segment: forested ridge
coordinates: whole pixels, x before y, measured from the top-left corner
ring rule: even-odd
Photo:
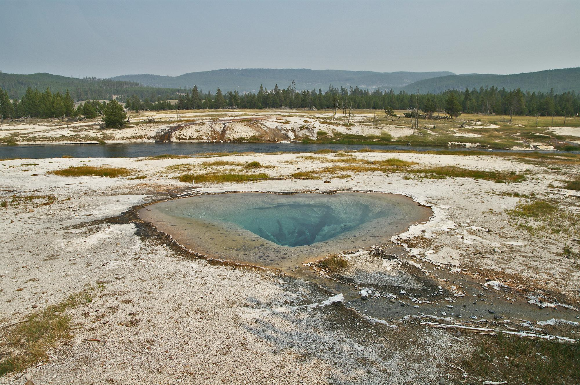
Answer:
[[[198,72],[192,72],[177,76],[163,76],[147,74],[141,75],[129,75],[119,76],[111,79],[118,80],[137,82],[145,86],[190,89],[196,86],[201,89],[214,90],[218,87],[224,92],[231,91],[237,91],[241,93],[257,93],[261,84],[263,88],[273,89],[276,84],[285,85],[293,83],[295,88],[299,91],[317,89],[326,89],[330,85],[337,87],[357,87],[372,90],[398,90],[405,86],[420,80],[444,76],[453,74],[449,72],[391,72],[387,73],[367,71],[318,70],[302,69],[257,69],[226,69]]]
[[[375,89],[371,90],[359,87],[335,87],[331,85],[324,89],[299,90],[293,80],[286,88],[280,88],[277,83],[270,89],[260,84],[257,92],[222,91],[221,87],[214,91],[204,91],[196,85],[189,89],[165,89],[142,86],[135,82],[107,80],[91,78],[79,79],[47,74],[15,75],[0,73],[0,118],[38,117],[43,118],[74,116],[94,117],[102,113],[105,104],[96,101],[115,99],[125,104],[127,109],[136,111],[145,110],[192,109],[235,109],[295,108],[315,110],[334,109],[373,109],[389,111],[394,110],[418,110],[429,116],[440,111],[456,117],[460,113],[504,114],[513,115],[573,116],[580,113],[580,94],[574,91],[558,92],[553,89],[543,92],[485,86],[440,92],[413,92]],[[553,81],[577,73],[580,79],[580,68],[566,70],[548,71]],[[444,80],[450,78],[446,76],[428,81]],[[537,79],[526,74],[519,74],[528,79]],[[75,108],[75,101],[86,101]],[[24,85],[28,85],[24,91],[19,91]]]
[[[517,74],[503,75],[483,74],[451,75],[428,79],[420,80],[403,88],[402,90],[411,93],[439,93],[451,90],[478,89],[481,87],[488,88],[490,87],[503,88],[510,90],[520,89],[524,91],[537,92],[542,92],[546,93],[552,91],[559,94],[567,92],[573,92],[580,93],[580,67],[575,68],[559,69]]]
[[[0,72],[0,88],[7,92],[11,99],[21,99],[26,93],[28,88],[44,91],[49,88],[53,93],[59,92],[62,94],[68,92],[75,101],[92,100],[109,100],[120,95],[121,99],[129,96],[136,95],[142,98],[174,98],[177,94],[178,90],[174,89],[168,89],[147,87],[135,82],[106,79],[88,78],[81,79],[45,73],[29,74],[9,74]]]

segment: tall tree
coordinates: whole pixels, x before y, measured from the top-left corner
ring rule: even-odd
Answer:
[[[69,92],[67,88],[63,101],[65,109],[65,115],[69,117],[74,115],[75,111],[74,106],[74,101]]]
[[[194,109],[200,109],[201,107],[201,100],[199,91],[197,87],[198,86],[194,86],[191,93],[191,108]]]
[[[513,115],[516,114],[516,115],[523,114],[525,107],[525,101],[523,92],[518,88],[518,90],[510,91],[507,97],[507,103],[508,109],[510,116],[510,124],[512,121]]]
[[[115,100],[111,100],[106,106],[104,110],[103,118],[106,128],[122,128],[125,124],[127,117],[123,107]]]
[[[458,100],[457,95],[456,97],[455,92],[449,92],[448,96],[446,100],[445,108],[445,112],[451,116],[453,118],[454,118],[458,117],[461,113],[461,105]]]
[[[428,97],[424,105],[423,110],[429,119],[431,119],[433,114],[436,110],[436,106],[434,101],[433,98],[429,97]]]
[[[214,104],[214,108],[219,109],[223,109],[225,106],[225,99],[220,88],[217,88]]]
[[[14,107],[6,91],[0,88],[0,119],[5,119],[13,117],[14,111]]]

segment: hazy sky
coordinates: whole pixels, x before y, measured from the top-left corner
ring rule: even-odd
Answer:
[[[0,70],[9,73],[28,73],[43,72],[78,77],[90,76],[110,77],[115,75],[149,73],[163,75],[177,75],[189,72],[226,68],[292,68],[391,71],[451,71],[457,73],[516,73],[580,66],[580,0],[338,0],[215,0],[209,1],[151,0],[0,0]]]

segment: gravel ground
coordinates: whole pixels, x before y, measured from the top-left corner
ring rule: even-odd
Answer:
[[[452,332],[424,327],[407,320],[400,320],[393,326],[364,320],[340,304],[329,304],[331,295],[306,281],[260,270],[212,264],[202,259],[192,259],[155,237],[141,237],[140,224],[124,220],[112,220],[133,207],[164,198],[176,192],[272,191],[321,191],[342,190],[373,191],[403,194],[432,207],[434,215],[428,223],[416,225],[396,238],[416,257],[416,264],[436,264],[448,269],[483,270],[502,276],[508,273],[521,284],[557,291],[573,302],[578,301],[580,275],[575,261],[559,257],[561,235],[532,237],[510,224],[505,211],[515,207],[519,199],[509,195],[514,191],[555,197],[565,203],[575,195],[558,187],[558,178],[541,166],[488,157],[411,154],[362,153],[355,155],[369,159],[396,158],[418,162],[423,166],[458,165],[467,168],[529,172],[528,180],[518,184],[501,184],[462,178],[427,180],[406,177],[402,174],[364,173],[343,179],[319,180],[278,179],[252,183],[194,186],[176,181],[166,167],[178,164],[197,165],[209,159],[53,159],[0,161],[0,199],[10,203],[0,209],[0,327],[5,327],[83,290],[91,293],[92,301],[69,311],[74,325],[73,338],[50,353],[50,360],[23,372],[0,377],[0,383],[25,383],[28,377],[36,384],[137,383],[247,384],[296,383],[392,384],[433,383],[448,378],[451,363],[469,353],[472,349],[463,337]],[[320,167],[316,161],[304,162],[299,154],[229,156],[219,159],[244,163],[252,159],[274,167],[267,172],[279,176],[301,167],[301,172]],[[128,167],[146,178],[59,177],[46,172],[82,164]],[[382,277],[372,275],[372,261],[361,260],[360,279],[373,282]],[[14,202],[14,196],[34,198]]]

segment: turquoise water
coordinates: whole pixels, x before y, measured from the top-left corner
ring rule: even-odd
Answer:
[[[320,199],[308,200],[296,198],[292,199],[287,197],[282,199],[276,199],[254,207],[250,207],[244,210],[227,212],[217,216],[221,220],[233,223],[267,240],[282,246],[296,247],[314,244],[320,242],[326,241],[356,229],[363,224],[375,219],[389,215],[388,210],[383,207],[375,207],[367,202],[345,202],[337,198],[331,199],[327,197],[320,203]],[[292,203],[284,203],[290,199]]]
[[[331,194],[306,193],[285,195],[265,193],[234,193],[198,196],[157,203],[139,211],[142,218],[151,222],[160,230],[169,234],[181,244],[196,252],[215,258],[266,266],[290,266],[317,257],[389,242],[392,236],[406,230],[411,224],[426,220],[432,211],[403,196],[373,193],[344,193]]]

